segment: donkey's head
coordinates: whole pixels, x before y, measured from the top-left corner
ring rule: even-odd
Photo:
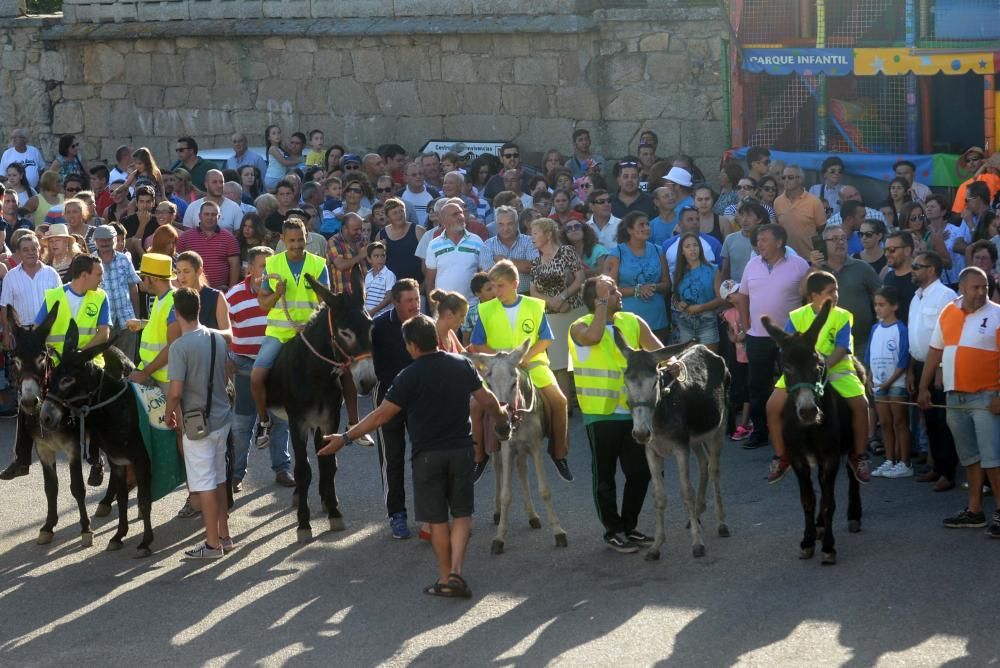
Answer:
[[[108,374],[120,378],[123,372],[113,373],[109,370],[102,369],[93,363],[93,359],[110,348],[114,342],[109,341],[83,351],[78,351],[79,333],[75,321],[71,321],[66,336],[63,355],[60,364],[53,370],[45,400],[41,405],[40,418],[43,426],[53,430],[68,419],[72,410],[88,404],[97,399],[105,382],[112,382],[113,378],[108,378]],[[104,356],[107,364],[109,356]]]
[[[781,354],[781,367],[789,397],[793,402],[797,419],[802,424],[808,426],[822,424],[823,414],[819,404],[825,390],[827,379],[827,368],[825,360],[816,350],[817,339],[829,316],[832,306],[828,300],[824,305],[807,331],[803,333],[787,333],[773,324],[767,315],[762,317],[762,323],[778,346]]]
[[[531,345],[526,339],[521,345],[508,352],[498,352],[493,354],[465,352],[465,356],[471,359],[500,404],[511,406],[517,404],[519,379],[518,366]]]
[[[29,415],[35,415],[41,406],[46,388],[48,375],[51,369],[53,352],[46,344],[46,340],[57,317],[60,304],[57,302],[40,325],[23,327],[19,323],[16,312],[12,306],[7,306],[8,321],[14,341],[14,348],[12,352],[13,363],[16,371],[20,397],[20,409]]]
[[[661,387],[659,364],[666,362],[689,346],[689,342],[664,347],[656,351],[648,351],[633,348],[626,342],[617,326],[614,330],[615,343],[625,359],[624,386],[633,421],[633,437],[637,443],[644,444],[648,443],[652,437],[653,419],[656,407],[664,392],[670,392],[672,387]]]
[[[351,271],[350,290],[342,293],[333,293],[307,273],[306,279],[331,312],[331,330],[333,348],[342,356],[347,358],[355,386],[361,394],[369,394],[376,383],[376,379],[372,357],[372,320],[364,307],[364,287],[358,271]]]

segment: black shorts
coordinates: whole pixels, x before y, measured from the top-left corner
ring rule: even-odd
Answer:
[[[450,514],[454,518],[471,517],[474,509],[474,488],[472,477],[474,458],[473,449],[464,447],[459,449],[423,451],[413,455],[411,462],[413,479],[415,515],[418,522],[447,523]]]

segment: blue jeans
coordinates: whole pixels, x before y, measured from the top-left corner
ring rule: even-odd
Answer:
[[[253,430],[257,417],[256,410],[250,387],[250,375],[254,361],[244,356],[235,355],[236,374],[234,379],[235,393],[235,408],[232,429],[236,462],[233,473],[234,479],[242,480],[246,474]],[[291,460],[288,445],[288,427],[287,422],[277,417],[272,411],[268,414],[273,425],[270,444],[271,467],[274,472],[291,471]]]

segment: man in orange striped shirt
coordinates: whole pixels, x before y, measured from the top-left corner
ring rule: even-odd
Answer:
[[[984,470],[994,489],[1000,489],[1000,305],[988,300],[987,275],[977,267],[968,267],[960,273],[959,289],[961,297],[944,307],[936,324],[920,383],[918,402],[925,411],[931,406],[929,387],[937,367],[941,365],[944,388],[947,394],[947,423],[953,435],[960,462],[965,467],[968,481],[968,507],[958,514],[944,520],[944,526],[951,528],[980,528],[987,525],[982,505]],[[987,532],[991,537],[1000,538],[1000,508],[992,516]]]

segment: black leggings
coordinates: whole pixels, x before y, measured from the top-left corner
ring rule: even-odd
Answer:
[[[601,420],[587,425],[586,429],[592,454],[592,490],[598,517],[605,529],[605,536],[615,533],[627,532],[636,528],[651,477],[645,454],[645,448],[634,441],[631,435],[633,424],[630,420]],[[625,480],[620,514],[618,510],[616,482],[615,478],[619,461]]]

